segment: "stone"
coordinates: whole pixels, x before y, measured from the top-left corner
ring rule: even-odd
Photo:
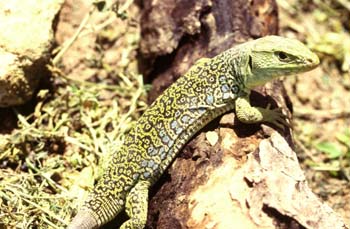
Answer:
[[[53,25],[55,17],[61,8],[64,0],[53,0],[49,1],[41,0],[13,0],[9,1],[1,1],[0,4],[0,94],[0,107],[6,107],[20,105],[31,99],[38,85],[40,78],[43,74],[50,59],[50,51],[52,50],[54,42]]]

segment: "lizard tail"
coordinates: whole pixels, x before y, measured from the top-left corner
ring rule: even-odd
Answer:
[[[112,198],[111,196],[103,196],[95,190],[95,192],[91,193],[89,198],[85,202],[83,207],[78,211],[77,215],[73,218],[72,222],[68,225],[67,229],[91,229],[98,228],[112,219],[122,210],[122,205],[117,201],[119,196],[112,196],[116,198]]]
[[[78,213],[74,218],[67,228],[68,229],[91,229],[98,228],[99,224],[94,216],[91,211],[86,210],[82,210],[78,212]]]

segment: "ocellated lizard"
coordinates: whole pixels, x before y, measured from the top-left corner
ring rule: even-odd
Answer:
[[[126,212],[130,218],[120,228],[143,228],[146,222],[147,214],[149,188],[155,183],[189,139],[209,122],[218,116],[234,108],[238,119],[245,123],[269,122],[281,127],[286,123],[284,115],[279,109],[252,107],[249,102],[249,94],[251,89],[283,75],[289,75],[307,71],[316,67],[319,63],[318,57],[299,41],[277,36],[268,36],[238,45],[212,58],[201,59],[182,77],[169,87],[144,113],[127,135],[121,150],[115,153],[101,178],[71,223],[68,228],[72,229],[80,228],[87,229],[99,227],[112,219],[125,208]]]

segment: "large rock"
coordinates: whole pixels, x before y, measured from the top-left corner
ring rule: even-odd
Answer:
[[[63,4],[64,0],[53,0],[49,1],[41,0],[13,0],[9,1],[0,1],[0,94],[0,107],[4,107],[22,104],[30,99],[38,84],[41,74],[45,68],[46,63],[48,63],[51,49],[53,45],[53,20]]]

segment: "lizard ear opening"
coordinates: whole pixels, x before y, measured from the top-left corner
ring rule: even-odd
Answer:
[[[249,64],[250,71],[252,71],[253,66],[252,59],[251,55],[249,55],[248,66]]]

